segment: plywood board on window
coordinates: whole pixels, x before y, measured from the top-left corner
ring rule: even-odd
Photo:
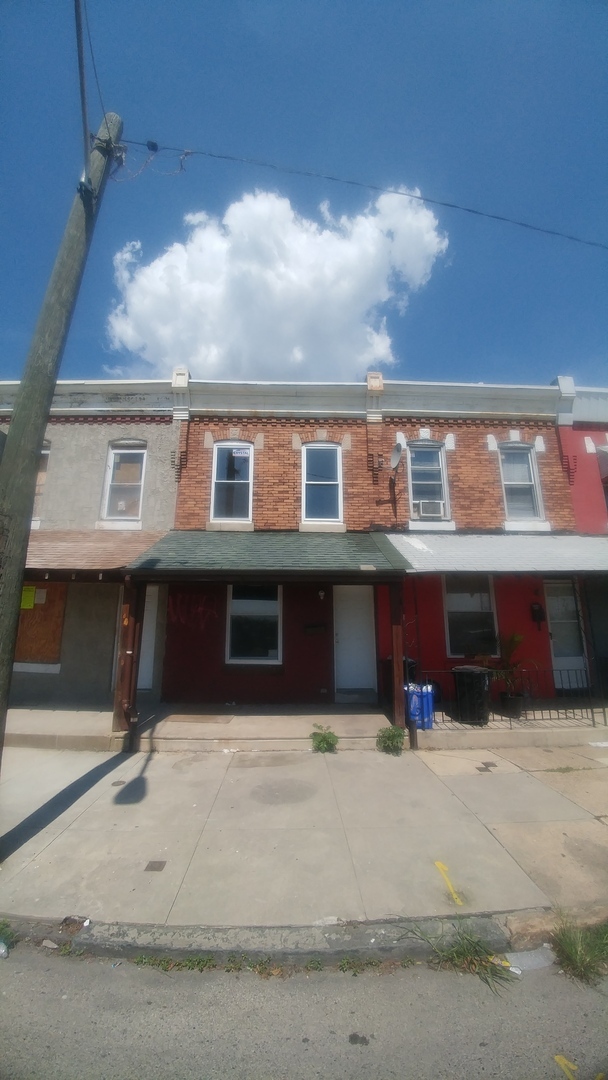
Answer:
[[[43,587],[36,587],[35,602],[33,608],[21,610],[15,656],[15,661],[22,663],[42,663],[55,664],[60,662],[61,643],[67,592],[67,583],[44,583]]]

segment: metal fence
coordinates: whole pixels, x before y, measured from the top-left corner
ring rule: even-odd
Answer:
[[[542,722],[544,726],[608,726],[608,687],[590,681],[584,669],[558,669],[520,668],[507,672],[462,665],[448,670],[427,670],[409,671],[416,681],[410,685],[433,688],[433,703],[436,721],[481,724],[499,721],[508,722],[511,728],[533,722]]]

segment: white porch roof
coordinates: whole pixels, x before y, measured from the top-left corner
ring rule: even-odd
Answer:
[[[412,566],[410,573],[448,572],[521,573],[569,573],[608,572],[608,537],[596,536],[507,534],[503,535],[473,534],[462,535],[433,533],[390,534],[386,536]]]

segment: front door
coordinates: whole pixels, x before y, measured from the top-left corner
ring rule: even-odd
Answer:
[[[375,702],[377,698],[376,653],[373,586],[359,585],[355,586],[333,586],[334,627],[334,646],[336,702]]]
[[[584,688],[588,686],[586,666],[577,600],[573,582],[569,580],[545,582],[545,591],[555,687],[564,690]]]

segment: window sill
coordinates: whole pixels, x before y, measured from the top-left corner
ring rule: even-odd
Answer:
[[[206,524],[206,530],[211,531],[254,531],[254,526],[252,521],[234,520],[218,520],[216,521],[208,521]]]
[[[268,667],[279,668],[283,666],[283,661],[279,659],[246,658],[242,659],[232,659],[228,658],[225,662],[227,666],[234,666],[258,668],[259,667]]]
[[[95,529],[100,530],[129,531],[142,531],[142,521],[130,519],[120,520],[107,520],[100,520],[95,523]]]
[[[551,532],[551,527],[550,522],[537,520],[508,520],[503,523],[504,532]]]
[[[27,662],[15,662],[13,665],[13,672],[19,673],[38,674],[59,674],[61,670],[61,663],[56,664]]]
[[[452,520],[432,520],[410,519],[408,526],[409,531],[428,532],[442,532],[447,531],[452,532],[456,531],[456,523]]]
[[[343,522],[323,521],[303,521],[299,523],[299,532],[331,533],[346,533],[346,526]]]

